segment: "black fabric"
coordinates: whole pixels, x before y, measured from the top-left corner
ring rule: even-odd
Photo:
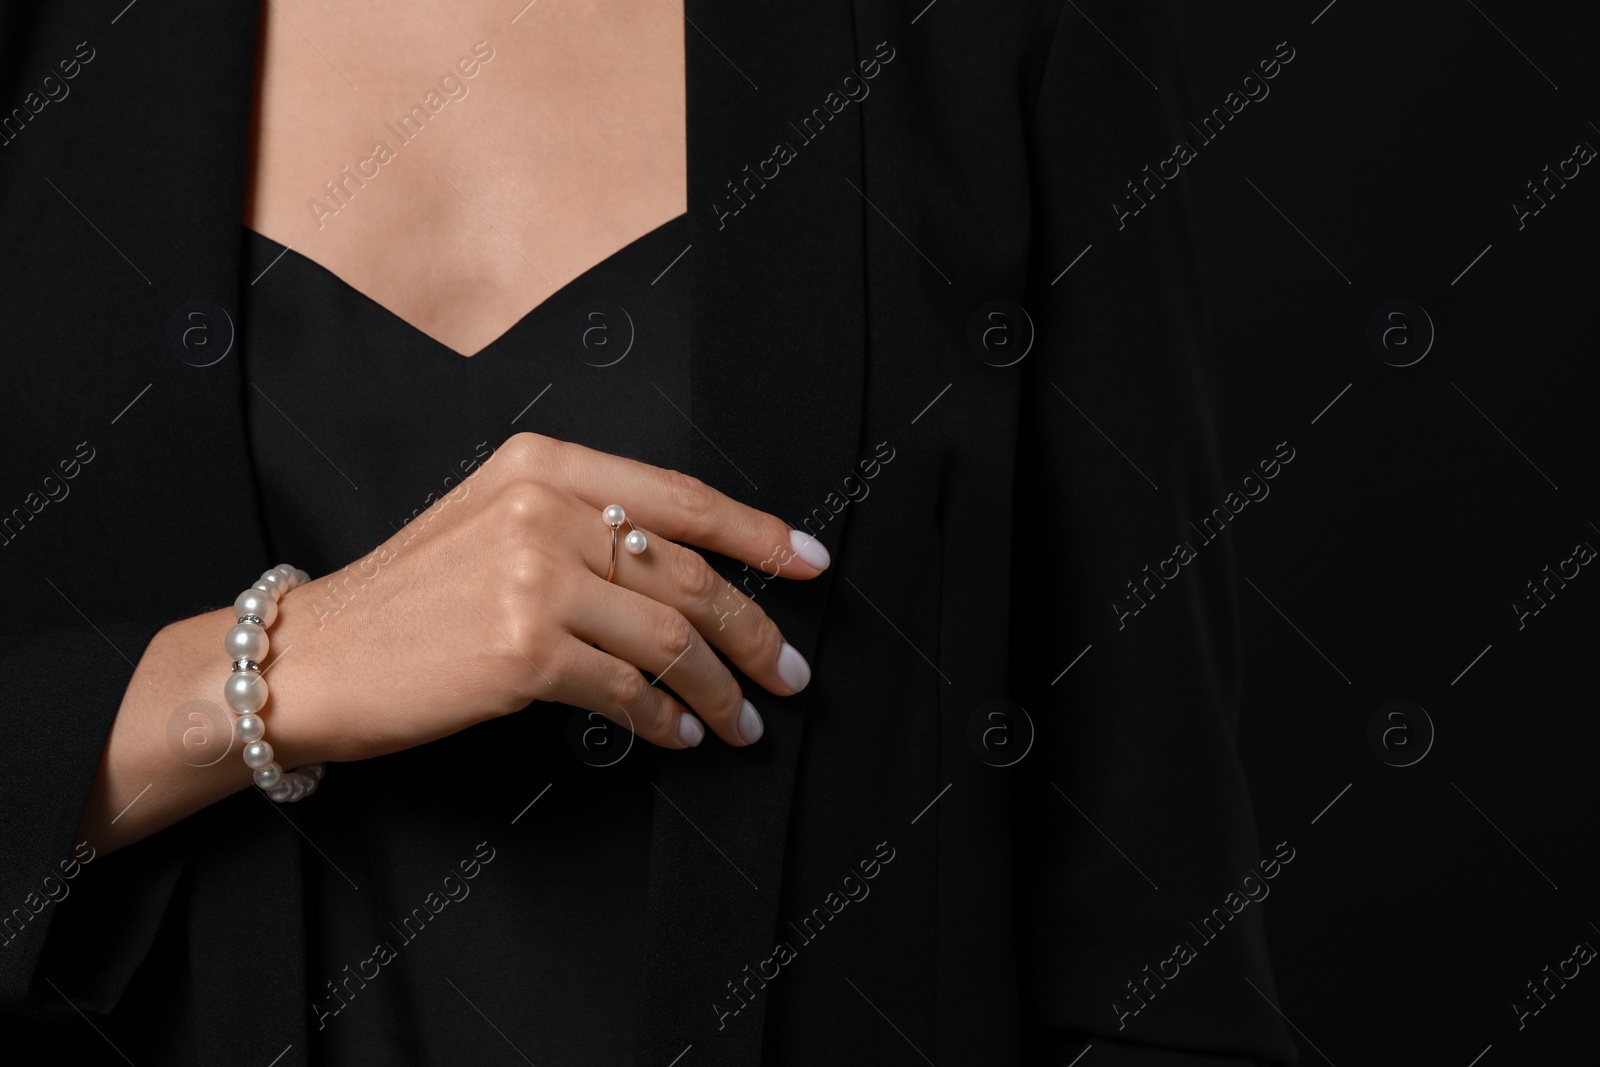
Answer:
[[[687,288],[693,433],[684,470],[820,536],[835,564],[816,582],[771,584],[722,559],[814,666],[812,686],[790,699],[746,687],[768,725],[757,746],[634,753],[602,772],[571,757],[559,722],[530,712],[370,765],[333,767],[323,793],[287,812],[249,790],[80,871],[70,898],[42,907],[0,951],[7,1047],[81,1045],[84,1060],[209,1063],[480,1062],[617,1062],[701,1064],[897,1062],[1069,1063],[1089,1044],[1137,1067],[1292,1059],[1268,965],[1260,906],[1246,907],[1134,1016],[1130,990],[1275,847],[1257,839],[1232,741],[1237,685],[1232,563],[1225,541],[1207,546],[1130,621],[1113,608],[1226,493],[1215,463],[1207,326],[1178,184],[1120,229],[1110,201],[1182,135],[1184,107],[1171,34],[1152,5],[934,5],[920,12],[832,1],[776,10],[691,0],[687,33],[689,209],[680,273]],[[74,849],[73,834],[111,718],[142,650],[161,625],[228,601],[291,535],[332,556],[319,527],[274,508],[251,429],[264,426],[244,319],[253,266],[240,226],[257,26],[255,5],[176,0],[117,15],[78,1],[7,15],[6,101],[88,36],[95,50],[67,99],[41,109],[0,151],[0,319],[6,326],[3,511],[6,574],[0,680],[8,743],[0,752],[0,907],[19,906]],[[469,861],[480,841],[497,850],[472,885],[326,1028],[366,1017],[385,1030],[380,1047],[331,1051],[314,1007],[351,934],[323,924],[350,888],[331,868],[371,862],[407,906],[442,869],[400,868],[402,855]],[[585,874],[559,823],[588,786],[650,805],[648,870],[639,886],[602,874],[600,910],[639,935],[629,957],[562,924],[561,902]],[[986,765],[968,743],[973,714],[995,699],[1023,705],[1039,735],[1013,768]],[[967,342],[975,311],[996,298],[1024,307],[1035,336],[1020,363],[992,367]],[[407,495],[362,518],[378,539],[465,456],[453,439]],[[637,1008],[622,1022],[582,992],[638,961]],[[379,782],[406,776],[425,786],[366,834]],[[198,313],[224,355],[202,367],[180,338]],[[57,503],[43,481],[83,443],[94,450]],[[340,370],[309,365],[289,394],[332,390]],[[557,941],[546,966],[524,959],[540,930]],[[562,418],[558,384],[525,417]],[[533,997],[573,1008],[555,1026]],[[649,419],[664,429],[682,416],[665,403]]]
[[[442,974],[460,989],[456,995],[491,1019],[509,1018],[542,1036],[524,1051],[538,1062],[631,1063],[635,1032],[656,751],[643,745],[613,766],[606,750],[586,748],[598,767],[576,762],[566,741],[575,715],[584,730],[603,729],[603,719],[565,706],[542,704],[537,709],[393,758],[344,767],[318,791],[331,801],[302,821],[302,829],[330,859],[305,868],[316,1041],[330,1062],[451,1062],[463,1049],[458,1017],[426,1010]],[[470,359],[436,342],[317,264],[259,234],[247,230],[241,361],[251,385],[247,421],[270,553],[321,575],[365,554],[450,492],[514,429],[534,431],[671,469],[689,462],[690,421],[687,274],[668,269],[687,246],[688,219],[681,215],[624,247],[555,292]],[[511,817],[537,798],[509,835],[481,825],[486,807]],[[684,416],[661,417],[665,396]],[[480,876],[464,878],[463,859]]]

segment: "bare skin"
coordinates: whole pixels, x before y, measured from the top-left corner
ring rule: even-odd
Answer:
[[[320,264],[403,319],[465,357],[479,351],[566,283],[623,246],[686,211],[686,180],[683,18],[666,0],[548,0],[523,8],[524,0],[470,0],[456,5],[344,0],[337,4],[276,0],[264,7],[253,191],[245,209],[244,224]],[[400,123],[420,103],[420,133]],[[377,141],[391,150],[388,163],[373,157]],[[307,207],[320,200],[326,215]],[[323,188],[333,181],[338,201]]]
[[[777,518],[733,501],[691,477],[534,434],[517,434],[456,488],[363,559],[284,594],[269,633],[267,736],[282,767],[372,758],[424,744],[541,700],[597,711],[660,748],[681,749],[700,743],[707,729],[734,747],[759,741],[761,726],[736,677],[712,650],[720,650],[743,676],[778,695],[791,695],[809,681],[809,668],[756,603],[713,571],[691,544],[744,561],[767,578],[809,579],[822,572],[797,554],[821,549]],[[171,720],[189,700],[219,702],[228,667],[222,640],[234,617],[225,608],[167,626],[148,645],[118,711],[78,834],[104,853],[134,842],[246,786],[250,777],[236,751],[212,766],[195,767],[173,752]],[[608,584],[609,540],[599,509],[619,499],[651,541],[644,555],[620,554],[615,580]]]
[[[573,2],[406,5],[357,0],[330,5],[274,0],[265,7],[252,187],[243,222],[314,261],[464,357],[480,351],[568,280],[686,209],[682,16],[663,0],[577,0]],[[804,687],[810,671],[758,606],[713,573],[692,545],[742,560],[769,578],[812,579],[827,565],[826,553],[808,537],[683,475],[532,434],[516,434],[457,488],[361,561],[284,594],[269,634],[267,737],[281,766],[372,758],[436,740],[540,700],[593,709],[665,749],[698,745],[708,730],[735,747],[758,740],[761,722],[715,648],[746,678],[781,696]],[[170,737],[187,701],[219,703],[227,667],[222,640],[234,617],[228,608],[167,625],[146,648],[115,719],[78,833],[103,853],[128,845],[252,784],[237,750],[203,768],[175,753]],[[615,583],[605,582],[610,543],[598,510],[619,500],[651,540],[645,555],[621,557]],[[354,574],[362,592],[334,611],[331,591]],[[409,113],[420,128],[407,143],[393,127]],[[340,181],[337,200],[322,185]]]

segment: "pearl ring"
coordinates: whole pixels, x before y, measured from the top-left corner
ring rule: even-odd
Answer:
[[[625,524],[629,526],[630,530],[623,539],[623,545],[630,554],[637,555],[642,554],[648,546],[646,535],[629,521],[622,506],[613,504],[604,508],[601,513],[602,521],[610,528],[611,536],[610,563],[606,577],[607,582],[612,581],[615,574],[617,558],[618,530]]]

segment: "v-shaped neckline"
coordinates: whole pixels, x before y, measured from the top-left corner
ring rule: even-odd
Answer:
[[[596,274],[613,272],[622,261],[638,255],[645,244],[658,243],[672,230],[688,228],[688,217],[685,211],[634,239],[567,281],[526,312],[487,344],[470,355],[462,354],[411,322],[319,262],[247,226],[243,226],[247,245],[253,241],[267,246],[271,253],[268,263],[248,285],[260,283],[282,259],[292,259],[304,268],[308,267],[358,302],[420,341],[430,351],[463,364],[473,363],[508,345],[518,335],[530,328],[529,324],[553,313],[544,310],[561,304],[577,285]],[[245,263],[260,262],[252,257],[247,246],[243,259]],[[669,257],[662,262],[663,274],[673,260]]]

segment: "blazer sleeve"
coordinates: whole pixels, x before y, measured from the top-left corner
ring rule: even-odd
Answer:
[[[1036,726],[1035,751],[1023,762],[1018,837],[1031,843],[1019,865],[1030,1020],[1039,1063],[1064,1065],[1093,1041],[1097,1063],[1145,1067],[1215,1067],[1294,1060],[1294,1047],[1277,1013],[1260,904],[1246,898],[1273,852],[1260,846],[1235,742],[1238,640],[1231,538],[1206,542],[1193,526],[1229,495],[1219,469],[1209,328],[1183,175],[1151,184],[1142,211],[1126,216],[1130,187],[1187,140],[1185,86],[1173,33],[1162,8],[1143,2],[1063,5],[1044,58],[1029,127],[1034,239],[1025,299],[1036,342],[1017,370],[1023,377],[1015,495],[1014,691]],[[1209,941],[1198,930],[1209,917],[1221,932]]]
[[[0,642],[0,708],[4,708],[5,740],[0,752],[0,918],[0,1010],[39,1017],[67,1017],[80,1010],[93,1015],[111,1012],[149,951],[184,869],[186,827],[175,826],[109,855],[97,850],[94,842],[77,840],[76,833],[111,726],[141,654],[165,621],[132,622],[33,632],[24,627],[27,619],[48,618],[55,613],[47,604],[7,603]]]

